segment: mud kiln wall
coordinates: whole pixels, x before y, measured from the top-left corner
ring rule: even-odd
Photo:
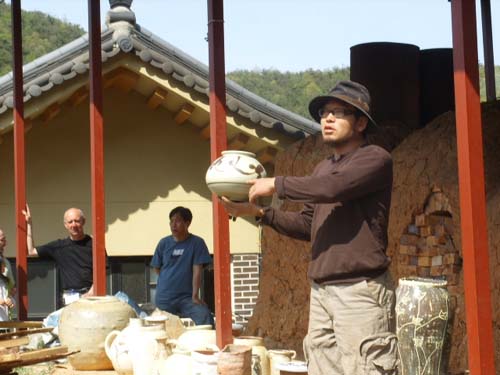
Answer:
[[[401,138],[378,141],[384,145],[397,145],[392,151],[394,163],[394,185],[389,230],[389,242],[388,253],[394,259],[390,269],[395,279],[410,276],[442,276],[449,280],[448,289],[452,297],[452,307],[451,341],[448,345],[449,369],[450,373],[459,373],[467,369],[467,343],[465,321],[465,307],[463,297],[463,275],[461,261],[460,214],[454,113],[448,112],[436,118],[425,127],[412,133],[398,144]],[[248,324],[247,333],[265,336],[268,347],[286,347],[301,351],[303,338],[307,330],[309,291],[306,273],[310,253],[309,244],[284,237],[265,227],[262,238],[262,270],[260,284],[260,293],[253,315]],[[483,130],[489,242],[493,318],[496,349],[500,348],[500,152],[500,101],[483,105]],[[319,134],[296,143],[279,156],[276,162],[276,175],[305,175],[311,172],[315,164],[330,153],[329,148],[322,143]],[[274,200],[273,205],[289,210],[300,210],[300,205]],[[500,365],[500,350],[496,350],[496,362]]]

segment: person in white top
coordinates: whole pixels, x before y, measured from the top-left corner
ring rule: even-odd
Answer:
[[[8,278],[4,275],[6,267],[4,257],[0,255],[0,321],[6,321],[10,320],[9,317],[9,310],[14,307],[14,300],[11,298],[8,285]]]

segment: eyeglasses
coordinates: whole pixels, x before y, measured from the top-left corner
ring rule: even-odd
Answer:
[[[318,112],[320,118],[325,118],[332,114],[335,118],[340,119],[344,118],[347,116],[355,114],[357,111],[353,110],[349,110],[342,108],[331,108],[333,109],[320,108]]]

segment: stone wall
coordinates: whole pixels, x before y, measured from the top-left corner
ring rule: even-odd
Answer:
[[[465,321],[465,306],[463,296],[463,273],[460,265],[461,255],[460,214],[458,191],[457,157],[454,113],[448,112],[436,118],[425,127],[412,133],[399,143],[406,133],[405,129],[390,134],[401,134],[401,138],[377,140],[387,148],[391,149],[394,162],[394,182],[389,231],[389,242],[388,253],[392,258],[391,272],[394,278],[413,276],[419,273],[439,274],[454,280],[448,288],[453,297],[453,319],[451,323],[451,341],[448,345],[449,372],[459,373],[467,369],[467,339]],[[303,338],[307,330],[309,289],[306,273],[310,252],[309,244],[289,239],[268,228],[264,228],[262,242],[262,266],[260,294],[246,333],[264,336],[268,347],[284,347],[300,350]],[[500,156],[498,150],[500,146],[500,102],[483,104],[483,131],[489,242],[489,251],[494,332],[496,347],[500,347]],[[277,158],[275,175],[305,175],[310,173],[316,163],[332,152],[323,144],[319,136],[312,136],[293,145]],[[424,220],[431,214],[445,215],[444,228],[435,229]],[[402,239],[413,232],[418,237],[415,249],[401,251]],[[287,202],[272,201],[274,206],[287,210],[297,210],[301,207]],[[439,192],[441,196],[441,209],[436,209],[436,203],[431,203]],[[496,362],[500,365],[500,350],[495,350]],[[407,251],[415,251],[414,258],[408,257]],[[422,241],[426,241],[427,251],[422,247]],[[442,255],[440,265],[437,258],[432,257]],[[446,240],[438,239],[441,233]],[[428,236],[436,237],[427,241]],[[430,267],[424,270],[417,267]],[[421,244],[419,254],[418,240]]]

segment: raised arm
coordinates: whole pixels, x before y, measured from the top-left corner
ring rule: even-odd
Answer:
[[[36,247],[35,249],[33,234],[32,223],[32,219],[29,207],[26,203],[26,209],[21,211],[25,217],[27,225],[27,236],[26,240],[27,244],[28,256],[38,256],[38,253]]]

